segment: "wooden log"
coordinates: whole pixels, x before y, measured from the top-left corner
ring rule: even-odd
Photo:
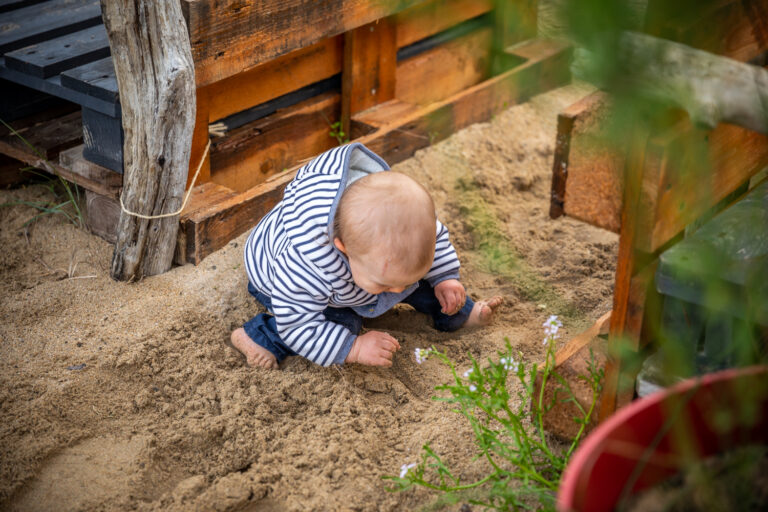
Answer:
[[[667,0],[648,0],[644,32],[657,37],[682,43],[712,53],[743,62],[750,61],[768,50],[768,0],[704,0],[687,0],[671,2]]]
[[[206,85],[240,73],[276,57],[396,13],[417,3],[421,0],[403,0],[396,2],[372,2],[364,0],[268,0],[257,2],[244,2],[232,0],[182,0],[182,5],[189,32],[196,69],[197,86]]]
[[[102,0],[102,7],[120,92],[124,133],[124,178],[122,200],[126,209],[143,215],[156,216],[174,212],[180,207],[186,181],[195,116],[195,93],[194,70],[189,41],[179,3],[173,2],[152,2],[145,0]],[[133,280],[167,271],[172,263],[179,223],[177,216],[149,219],[143,219],[123,211],[120,217],[110,275],[117,280]]]
[[[487,120],[493,114],[544,90],[562,85],[570,80],[569,68],[570,48],[562,44],[548,41],[533,40],[509,50],[517,54],[532,57],[528,61],[515,68],[443,100],[422,108],[393,99],[361,113],[353,119],[365,125],[369,133],[356,140],[365,144],[392,164],[411,156],[416,150],[446,137],[451,133],[474,122]],[[297,166],[287,172],[276,174],[257,186],[184,216],[182,220],[186,260],[197,264],[209,254],[254,225],[281,197],[283,188],[292,180]]]

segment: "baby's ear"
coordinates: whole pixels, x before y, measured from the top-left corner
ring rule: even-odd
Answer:
[[[345,254],[346,256],[346,252],[345,247],[343,243],[338,237],[334,238],[334,244],[338,250]]]

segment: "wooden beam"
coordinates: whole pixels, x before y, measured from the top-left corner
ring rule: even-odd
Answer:
[[[203,86],[243,72],[257,65],[300,48],[304,48],[325,38],[334,36],[391,15],[418,3],[421,0],[403,0],[396,2],[373,2],[366,0],[267,0],[256,2],[205,0],[181,0],[190,38],[195,63],[197,86]]]
[[[212,181],[239,192],[243,192],[265,181],[268,177],[293,167],[300,162],[339,144],[336,138],[330,136],[331,124],[339,120],[340,95],[336,93],[325,93],[231,131],[223,139],[214,138],[211,153]]]
[[[98,194],[115,199],[117,198],[122,187],[123,175],[111,170],[86,160],[83,155],[84,146],[80,145],[60,153],[58,165],[54,168],[62,177]]]
[[[396,163],[412,155],[415,151],[447,136],[451,133],[474,122],[487,120],[493,114],[509,106],[520,102],[539,92],[562,85],[570,80],[569,68],[570,48],[560,43],[534,40],[518,47],[515,51],[536,57],[501,75],[482,82],[443,101],[421,108],[393,100],[370,109],[380,113],[397,112],[399,117],[380,119],[377,127],[369,125],[373,131],[358,139],[390,163]],[[281,198],[283,188],[292,180],[298,167],[273,176],[263,183],[210,205],[182,218],[186,260],[196,263],[251,227]],[[363,112],[356,117],[365,120],[373,120]],[[384,108],[392,101],[397,108]]]
[[[667,0],[648,0],[646,12],[645,32],[658,37],[675,41],[703,50],[743,62],[751,60],[768,50],[768,0],[721,0],[717,1],[687,0],[671,2]]]
[[[55,160],[61,151],[83,143],[81,113],[77,111],[52,119],[47,119],[30,124],[12,123],[15,133],[11,132],[4,126],[0,126],[0,141],[3,148],[16,148],[15,154],[28,153],[42,159]],[[26,161],[15,155],[14,158]],[[1,153],[10,154],[5,151],[0,150]]]
[[[395,15],[397,36],[397,47],[400,48],[441,32],[453,26],[491,11],[493,7],[493,0],[432,0],[417,4]]]
[[[402,102],[425,105],[442,100],[482,81],[489,76],[492,30],[484,27],[469,34],[400,62],[397,67],[395,97]]]
[[[209,97],[209,116],[211,122],[215,121],[273,99],[303,87],[330,77],[341,72],[343,51],[342,36],[336,36],[297,50],[257,66],[250,70],[214,83],[202,88]]]
[[[385,18],[349,31],[344,34],[344,61],[342,75],[342,88],[341,111],[342,129],[345,134],[350,134],[350,118],[357,113],[395,97],[395,77],[397,66],[397,52],[394,19]]]

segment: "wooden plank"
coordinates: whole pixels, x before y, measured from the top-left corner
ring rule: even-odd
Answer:
[[[109,56],[110,50],[104,25],[99,25],[23,48],[6,54],[6,67],[42,78],[47,78],[68,69],[89,63],[89,62]]]
[[[386,108],[384,103],[373,110],[412,113],[403,117],[386,119],[379,128],[358,140],[379,154],[390,163],[395,163],[411,155],[418,149],[426,146],[473,122],[486,120],[494,113],[544,90],[564,84],[570,79],[569,68],[570,48],[558,43],[543,43],[533,41],[520,47],[520,51],[537,48],[537,57],[501,75],[474,86],[445,100],[420,109],[404,108]],[[292,180],[298,167],[276,174],[263,183],[182,218],[186,248],[187,261],[199,263],[202,259],[251,227],[281,198],[284,187]],[[357,118],[369,119],[364,111]]]
[[[744,62],[751,60],[768,50],[768,0],[687,0],[672,2],[665,0],[649,0],[647,7],[645,29],[647,33],[668,39]]]
[[[4,147],[12,147],[21,152],[25,152],[38,157],[53,160],[57,158],[61,150],[70,148],[82,143],[82,125],[80,112],[73,112],[53,120],[46,120],[21,128],[15,128],[17,134],[9,133],[5,129],[1,139]]]
[[[17,84],[9,81],[0,79],[0,119],[8,122],[15,121],[14,126],[20,121],[31,116],[42,115],[38,120],[76,110],[78,106],[55,97]],[[0,126],[0,132],[4,129]]]
[[[0,0],[0,13],[3,13],[45,1],[43,0]]]
[[[682,231],[690,224],[768,165],[768,137],[734,125],[721,124],[711,131],[696,128],[686,119],[669,129],[671,140],[661,135],[660,140],[652,139],[649,144],[657,146],[654,150],[665,154],[657,175],[646,171],[643,187],[647,205],[654,214],[652,222],[638,233],[637,248],[646,252],[654,252]]]
[[[401,48],[443,31],[459,23],[476,17],[491,11],[493,4],[493,0],[432,0],[415,5],[395,15],[397,39],[397,47]]]
[[[344,34],[344,58],[342,78],[341,116],[343,133],[350,134],[350,116],[395,97],[395,78],[397,66],[397,53],[395,31],[395,26],[392,18],[386,18],[349,31]]]
[[[250,70],[214,83],[203,88],[209,96],[209,113],[210,121],[215,121],[286,94],[290,92],[340,73],[342,68],[342,36],[325,39],[315,44],[297,50],[267,62]]]
[[[241,193],[263,182],[270,176],[292,167],[301,161],[338,145],[338,141],[330,136],[331,124],[339,119],[340,97],[338,93],[326,93],[229,132],[226,138],[214,139],[211,154],[211,180]]]
[[[568,133],[568,120],[558,127],[557,146],[568,139],[568,158],[556,161],[557,167],[553,169],[553,176],[559,176],[558,187],[563,187],[562,192],[553,189],[553,202],[562,198],[563,211],[567,215],[614,232],[619,232],[623,185],[622,181],[625,149],[621,144],[623,139],[612,137],[610,128],[612,107],[608,96],[601,91],[596,91],[571,106],[561,114],[564,119],[571,119]],[[556,153],[556,159],[563,157],[565,153]]]
[[[123,161],[124,135],[121,118],[109,116],[83,106],[82,111],[82,127],[84,143],[84,149],[83,156],[90,161],[119,173],[123,173]]]
[[[493,52],[491,68],[491,72],[494,76],[508,69],[507,49],[510,45],[537,37],[537,29],[538,0],[494,0],[493,18],[494,22]]]
[[[199,164],[201,165],[199,174],[194,185],[200,185],[210,181],[211,177],[211,163],[210,152],[205,156],[205,160],[200,164],[202,158],[209,140],[210,100],[209,90],[199,89],[196,92],[196,114],[190,154],[189,169],[185,190],[192,186],[192,180]]]
[[[191,262],[195,264],[195,260],[187,254],[188,247],[186,231],[187,224],[188,219],[200,211],[210,209],[213,205],[217,205],[236,195],[235,192],[228,188],[212,182],[207,182],[192,189],[189,199],[183,211],[180,216],[180,225],[177,237],[177,241],[176,250],[174,256],[174,264],[181,265]],[[194,245],[190,248],[194,253]],[[194,240],[193,236],[189,237]]]
[[[82,186],[98,194],[116,199],[122,186],[123,175],[86,160],[83,155],[84,146],[80,145],[64,151],[59,154],[59,160],[57,169],[64,170],[66,174],[65,178]]]
[[[0,15],[0,53],[4,53],[49,39],[63,35],[102,23],[100,5],[99,0],[50,0],[50,1],[6,12]]]
[[[74,68],[70,69],[61,73],[61,86],[96,97],[102,100],[114,103],[118,102],[119,95],[117,81],[111,56]]]
[[[467,89],[445,100],[435,103],[405,118],[393,119],[379,130],[358,140],[382,156],[390,163],[395,163],[409,157],[418,149],[445,138],[454,132],[473,123],[483,121],[505,108],[523,101],[537,93],[567,83],[570,79],[569,67],[570,48],[561,43],[531,40],[509,51],[526,53],[530,48],[537,48],[538,56],[506,72]]]
[[[258,2],[243,2],[239,0],[182,0],[182,5],[187,22],[196,68],[196,78],[198,87],[206,85],[240,73],[269,60],[315,43],[325,38],[334,36],[396,13],[420,2],[420,0],[403,0],[396,2],[371,2],[367,0],[266,0]]]
[[[395,97],[403,102],[424,105],[442,100],[486,79],[489,75],[490,55],[492,32],[491,28],[484,28],[428,51],[417,55],[398,64],[396,78]]]
[[[116,233],[117,226],[121,212],[121,207],[118,199],[112,197],[101,195],[86,189],[86,222],[91,232],[111,243],[115,243],[117,238]]]

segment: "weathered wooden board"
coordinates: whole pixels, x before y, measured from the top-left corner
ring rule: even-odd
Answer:
[[[656,251],[690,224],[768,164],[768,137],[731,125],[720,123],[713,131],[694,127],[682,113],[675,113],[658,124],[664,127],[648,139],[645,150],[647,154],[640,199],[643,213],[635,238],[636,249],[649,253]],[[567,108],[560,114],[553,172],[551,215],[555,217],[563,213],[593,225],[616,232],[620,231],[626,148],[618,137],[611,136],[612,107],[606,94],[598,91]]]
[[[45,0],[0,0],[0,13],[2,13],[13,10],[28,6],[33,4],[40,3]]]
[[[85,64],[109,56],[110,50],[105,30],[103,25],[98,25],[74,33],[52,39],[7,53],[5,62],[7,67],[41,78],[47,78],[68,69]]]
[[[112,103],[117,103],[119,98],[117,81],[112,58],[108,57],[80,66],[68,70],[61,73],[61,85],[66,87]]]
[[[341,115],[343,132],[349,134],[351,116],[375,105],[395,98],[395,79],[397,64],[397,54],[395,26],[392,18],[386,18],[348,31],[344,35],[344,57],[342,79]]]
[[[213,140],[211,155],[211,179],[238,192],[243,192],[265,181],[269,176],[291,168],[301,161],[318,154],[337,145],[338,141],[329,135],[331,130],[330,124],[339,120],[340,97],[338,93],[326,93],[229,132],[227,137]]]
[[[27,153],[43,159],[54,160],[58,157],[60,151],[67,149],[82,143],[82,128],[81,115],[79,111],[64,115],[52,121],[46,120],[18,128],[14,126],[15,134],[9,131],[3,126],[0,132],[1,152],[18,159],[17,153]],[[4,150],[10,148],[15,148],[14,155]]]
[[[123,175],[87,160],[83,157],[84,146],[80,145],[60,152],[57,168],[64,178],[98,194],[112,198],[117,198],[122,185]]]
[[[257,2],[243,2],[239,0],[182,0],[182,6],[188,26],[196,68],[196,80],[199,87],[240,73],[262,63],[319,41],[396,13],[419,2],[419,0],[402,0],[395,2],[372,2],[365,0],[268,0]]]
[[[667,0],[649,0],[646,13],[645,32],[744,62],[748,61],[768,50],[768,0],[686,0],[671,2]]]
[[[342,71],[342,36],[336,36],[319,42],[269,61],[248,71],[222,80],[198,90],[199,95],[202,91],[209,96],[209,121],[216,121],[335,75]]]
[[[551,215],[554,219],[563,213],[583,221],[614,232],[619,232],[625,150],[620,138],[610,136],[611,104],[608,95],[601,91],[596,91],[570,106],[559,114],[553,171],[553,185],[551,201]]]
[[[102,23],[100,5],[98,0],[50,0],[50,1],[32,5],[0,14],[0,54],[20,48]]]
[[[88,160],[119,173],[123,173],[123,152],[124,136],[121,118],[112,117],[85,107],[81,110],[84,147],[84,156]]]
[[[401,48],[443,31],[462,22],[480,16],[492,10],[493,0],[433,0],[415,5],[395,15],[395,21],[397,29],[397,47]]]
[[[492,28],[482,28],[443,45],[400,62],[397,67],[395,97],[403,102],[424,105],[444,99],[484,80],[489,76],[490,67]],[[426,88],[423,84],[430,84]]]
[[[443,101],[421,108],[405,105],[405,108],[383,108],[390,103],[403,103],[393,100],[373,108],[378,113],[398,114],[396,118],[380,119],[378,127],[371,126],[372,132],[356,140],[365,144],[392,164],[412,155],[416,150],[448,136],[455,131],[474,122],[486,120],[493,114],[510,105],[523,101],[538,92],[567,83],[570,79],[569,67],[570,48],[558,43],[534,40],[511,50],[522,55],[536,56],[518,67],[469,88]],[[184,215],[182,221],[186,257],[187,261],[196,263],[252,226],[281,198],[283,189],[293,177],[297,168],[274,175],[263,183],[189,215]],[[357,118],[372,118],[363,111]]]

